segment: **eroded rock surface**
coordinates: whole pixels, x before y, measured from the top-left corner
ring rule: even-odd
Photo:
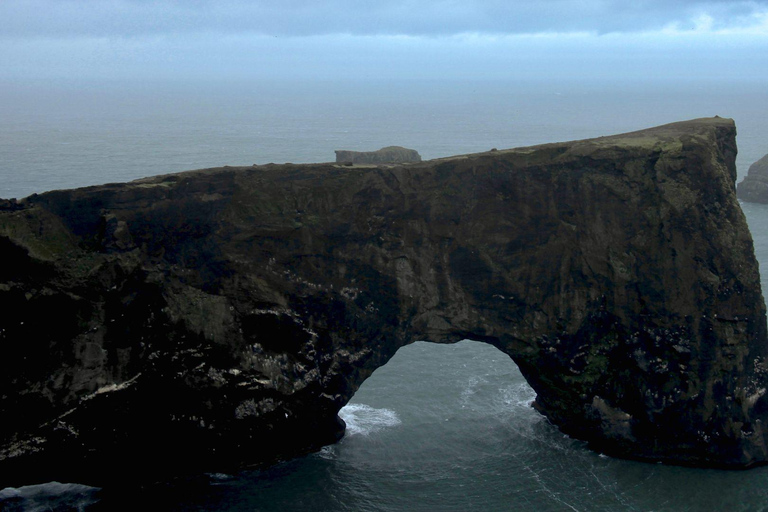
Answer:
[[[743,200],[749,202],[768,204],[768,155],[765,156],[750,166],[747,177],[737,186],[738,197]]]
[[[421,157],[416,150],[406,148],[398,146],[389,146],[375,151],[363,152],[344,150],[336,150],[336,163],[359,164],[384,164],[413,163],[422,161]]]
[[[489,342],[511,356],[537,393],[536,407],[564,431],[607,453],[639,459],[708,466],[743,467],[766,461],[766,318],[751,237],[735,196],[735,128],[731,120],[715,118],[690,121],[612,137],[461,156],[406,165],[364,169],[327,164],[208,169],[117,184],[46,193],[0,204],[0,308],[0,487],[52,480],[103,484],[137,476],[150,479],[191,472],[225,470],[305,453],[338,440],[345,427],[337,415],[363,381],[405,344],[418,340],[453,342],[466,338]]]

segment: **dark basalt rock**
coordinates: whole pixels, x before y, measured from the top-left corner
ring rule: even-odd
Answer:
[[[451,343],[466,338],[489,342],[511,356],[538,394],[535,406],[565,432],[608,454],[651,461],[738,468],[766,462],[766,312],[750,234],[735,196],[735,128],[732,121],[718,118],[690,121],[618,136],[454,157],[403,166],[354,169],[328,164],[210,169],[144,179],[136,182],[51,192],[0,204],[0,307],[0,487],[53,480],[103,484],[130,478],[154,479],[200,471],[221,471],[303,454],[339,439],[345,427],[337,415],[363,381],[404,345],[416,340]]]
[[[387,164],[410,163],[420,162],[422,158],[416,150],[395,146],[390,146],[375,151],[367,152],[363,152],[344,150],[336,150],[336,163],[359,164]]]
[[[750,166],[747,177],[742,182],[738,184],[737,191],[739,199],[749,202],[768,204],[768,155],[765,156]]]

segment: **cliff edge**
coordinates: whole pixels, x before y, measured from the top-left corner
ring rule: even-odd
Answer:
[[[621,457],[705,466],[746,467],[767,461],[765,418],[768,413],[765,307],[750,234],[735,195],[735,128],[732,120],[716,118],[689,121],[616,136],[453,157],[406,165],[352,169],[335,164],[277,165],[199,170],[131,182],[53,192],[0,202],[0,308],[0,487],[55,480],[102,484],[133,478],[153,479],[199,471],[221,471],[303,454],[340,439],[345,427],[337,415],[365,379],[404,345],[417,340],[449,343],[468,338],[490,343],[512,357],[537,394],[535,406],[564,432],[589,442],[594,449]]]

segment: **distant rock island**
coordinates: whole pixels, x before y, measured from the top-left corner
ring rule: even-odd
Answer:
[[[748,176],[737,186],[738,197],[743,200],[749,202],[768,204],[768,155],[766,155],[759,160],[751,165],[748,171]]]
[[[195,472],[226,472],[304,454],[340,439],[346,426],[337,414],[369,375],[416,339],[448,344],[467,338],[492,344],[513,359],[537,394],[534,406],[563,431],[605,454],[686,465],[745,468],[768,460],[768,342],[765,307],[751,236],[735,194],[736,129],[732,120],[715,118],[689,121],[621,135],[451,157],[417,163],[350,168],[334,163],[214,168],[0,201],[0,488],[53,480],[97,484],[166,478]]]
[[[389,146],[376,151],[364,152],[341,150],[335,150],[337,163],[362,164],[391,164],[420,162],[422,160],[420,154],[415,150],[397,146]]]

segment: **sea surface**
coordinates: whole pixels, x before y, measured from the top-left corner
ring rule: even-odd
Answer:
[[[613,134],[681,120],[718,115],[735,119],[739,131],[737,164],[741,180],[750,164],[768,152],[768,86],[730,82],[660,84],[649,82],[622,84],[404,81],[388,83],[368,82],[179,84],[0,84],[0,197],[21,197],[49,190],[131,180],[146,176],[214,166],[333,161],[335,149],[371,150],[390,145],[410,146],[429,158]],[[281,463],[265,471],[203,475],[190,481],[165,483],[142,491],[125,492],[84,486],[76,482],[57,482],[0,490],[0,510],[106,510],[125,509],[259,511],[442,511],[485,510],[578,511],[768,511],[768,467],[742,471],[705,470],[619,460],[590,451],[584,443],[566,437],[529,406],[535,395],[511,360],[492,346],[468,340],[449,346],[417,342],[402,349],[371,376],[341,413],[348,426],[345,438],[315,454]],[[764,289],[768,287],[768,205],[741,204],[752,231]]]

